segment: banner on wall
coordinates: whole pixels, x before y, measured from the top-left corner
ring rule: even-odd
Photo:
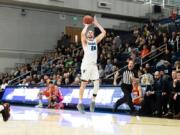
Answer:
[[[31,104],[38,104],[38,92],[45,89],[45,87],[36,87],[32,88],[26,87],[7,87],[2,98],[3,101],[6,101],[14,103]],[[112,108],[114,104],[118,99],[123,97],[124,94],[123,93],[120,87],[101,87],[98,93],[96,100],[96,107],[103,108]],[[67,104],[76,104],[78,103],[79,91],[79,87],[59,87],[59,89],[63,95],[64,97],[63,103]],[[88,105],[90,104],[93,90],[93,87],[87,87],[84,92],[83,101],[84,105],[90,106]],[[43,104],[47,104],[47,99],[44,95],[43,98]],[[124,107],[121,108],[127,108],[126,104]]]

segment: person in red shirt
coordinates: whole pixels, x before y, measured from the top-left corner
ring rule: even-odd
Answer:
[[[134,105],[140,105],[143,99],[141,85],[140,87],[139,79],[138,78],[134,78],[132,84],[132,101]]]
[[[63,99],[62,93],[60,92],[58,86],[54,85],[52,81],[49,81],[48,86],[45,90],[39,92],[38,96],[39,98],[39,103],[37,107],[43,107],[42,100],[43,95],[47,97],[48,101],[48,108],[57,108],[62,107],[63,109],[63,104],[59,104]]]
[[[142,49],[140,56],[141,54],[141,58],[142,58],[148,55],[150,52],[146,45],[143,46],[143,51]]]

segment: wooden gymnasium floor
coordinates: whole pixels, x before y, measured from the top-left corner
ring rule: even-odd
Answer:
[[[78,111],[62,110],[42,109],[30,107],[23,107],[13,106],[11,110],[11,119],[7,122],[3,122],[1,117],[0,124],[0,135],[180,135],[180,120],[165,119],[153,118],[134,116],[122,115],[118,114],[98,113],[93,113],[87,112],[84,114],[80,114]]]

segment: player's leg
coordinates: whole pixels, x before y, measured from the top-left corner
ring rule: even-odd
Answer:
[[[94,86],[93,91],[92,100],[90,106],[90,112],[94,112],[95,108],[95,102],[99,88],[99,80],[94,80],[96,81],[93,81]]]
[[[0,111],[2,114],[3,119],[5,122],[9,119],[10,115],[10,104],[9,103],[5,103],[2,105],[0,105]]]
[[[94,66],[92,69],[91,80],[93,80],[93,86],[94,84],[92,99],[90,106],[90,111],[93,112],[94,112],[95,108],[95,102],[97,95],[97,94],[99,90],[99,74],[97,66]]]
[[[79,92],[79,100],[77,105],[77,109],[82,113],[84,113],[84,109],[82,101],[83,99],[84,90],[85,90],[87,84],[88,84],[90,73],[90,68],[86,66],[83,66],[82,64],[81,69],[81,81],[82,79]]]
[[[82,103],[84,91],[88,82],[89,81],[85,81],[83,80],[82,79],[80,88],[79,93],[79,99],[77,107],[78,111],[80,111],[82,114],[84,111],[83,103]]]
[[[57,96],[56,95],[52,95],[51,98],[48,99],[50,108],[55,108],[57,103]]]
[[[42,99],[43,93],[41,90],[38,94],[38,104],[39,105],[35,106],[40,108],[43,107]]]

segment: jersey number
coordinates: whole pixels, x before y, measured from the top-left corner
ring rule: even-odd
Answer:
[[[96,46],[91,46],[91,51],[92,51],[96,50]]]

